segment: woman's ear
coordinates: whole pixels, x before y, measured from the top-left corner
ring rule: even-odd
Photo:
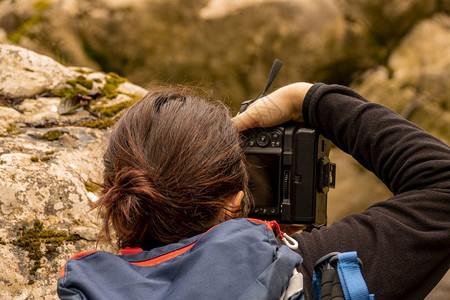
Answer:
[[[230,204],[232,205],[233,209],[238,210],[240,210],[243,197],[244,197],[244,192],[241,190],[236,194],[234,198]]]
[[[241,209],[241,206],[242,200],[244,196],[244,192],[241,190],[233,196],[231,196],[227,199],[227,203],[226,207],[223,208],[223,216],[225,220],[227,220],[235,218],[238,216]]]

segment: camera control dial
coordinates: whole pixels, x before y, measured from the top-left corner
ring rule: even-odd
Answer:
[[[259,133],[256,139],[256,143],[261,147],[265,147],[269,144],[270,140],[270,139],[269,135],[265,132],[260,132],[262,133]]]

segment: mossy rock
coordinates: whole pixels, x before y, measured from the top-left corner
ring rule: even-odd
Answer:
[[[65,133],[64,131],[56,130],[51,130],[43,134],[38,137],[40,139],[48,140],[49,141],[53,141],[58,139]]]
[[[79,108],[84,107],[88,107],[91,101],[101,98],[114,99],[119,95],[118,88],[120,84],[129,81],[115,73],[111,72],[106,74],[105,79],[105,84],[101,87],[99,92],[91,91],[94,87],[94,83],[101,83],[102,81],[97,78],[91,81],[82,75],[77,76],[76,79],[66,81],[66,83],[72,87],[56,91],[49,91],[52,95],[62,98],[57,111],[59,114],[63,115],[72,113]],[[132,104],[126,103],[128,104],[118,104],[111,108],[102,110],[101,115],[109,117],[113,116],[123,109]],[[82,70],[84,74],[89,74]]]
[[[115,73],[111,72],[110,72],[106,78],[106,82],[101,91],[103,97],[110,99],[116,98],[118,94],[117,90],[120,84],[125,82],[128,81],[127,79],[122,77]]]
[[[84,76],[80,75],[81,76],[77,76],[76,79],[67,81],[67,83],[71,85],[74,89],[78,86],[76,85],[78,84],[86,88],[87,89],[92,89],[93,87],[93,81],[89,80]]]
[[[33,263],[33,264],[29,271],[29,275],[32,276],[36,275],[37,270],[41,267],[41,260],[44,256],[48,257],[53,255],[57,251],[57,247],[62,245],[64,243],[73,243],[82,239],[79,235],[71,234],[64,232],[58,232],[51,230],[44,229],[43,223],[37,219],[34,223],[32,228],[28,229],[24,226],[18,229],[18,238],[10,243],[21,248],[27,252],[27,256]],[[45,245],[46,252],[42,252],[42,244]],[[33,284],[34,280],[30,278],[29,284]]]
[[[58,91],[50,91],[50,93],[57,97],[62,97],[59,106],[58,104],[57,113],[63,115],[73,113],[77,109],[88,104],[93,98],[89,94],[87,90],[76,87],[76,83],[74,87],[70,88],[66,88]]]
[[[17,126],[15,125],[16,124],[10,123],[6,129],[6,132],[11,135],[17,135],[21,133],[21,131],[17,129]]]
[[[88,181],[84,183],[85,185],[86,190],[89,192],[95,193],[97,191],[101,188],[99,185],[93,182],[89,181]]]
[[[104,107],[98,107],[93,110],[96,111],[101,115],[107,117],[112,117],[118,114],[118,113],[134,104],[136,102],[133,100],[129,100],[131,101],[126,101],[115,104],[110,106]]]
[[[74,124],[71,125],[78,126],[91,128],[102,129],[106,129],[110,127],[116,123],[115,119],[107,117],[99,119],[95,120],[88,120],[74,123]]]

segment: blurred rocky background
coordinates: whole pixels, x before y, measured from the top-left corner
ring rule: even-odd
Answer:
[[[122,110],[141,97],[147,89],[160,84],[180,84],[196,86],[210,96],[221,99],[235,111],[243,100],[256,97],[262,89],[274,57],[286,63],[274,84],[275,88],[296,81],[336,83],[350,86],[369,99],[387,106],[446,142],[450,143],[450,0],[290,0],[0,0],[0,254],[0,299],[52,299],[56,297],[56,279],[65,260],[75,253],[95,248],[96,214],[89,211],[99,189],[93,182],[101,182],[101,155],[108,129],[120,115]],[[348,214],[358,212],[392,194],[377,178],[344,153],[334,148],[331,159],[337,163],[337,188],[329,193],[329,224]],[[450,279],[448,274],[426,299],[449,299]]]

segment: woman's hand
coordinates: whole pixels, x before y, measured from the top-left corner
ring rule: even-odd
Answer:
[[[299,82],[285,86],[268,95],[256,101],[247,108],[247,110],[233,118],[232,120],[240,131],[256,127],[269,127],[281,124],[291,120],[302,122],[303,121],[302,112],[302,107],[305,96],[312,84],[303,82]]]

